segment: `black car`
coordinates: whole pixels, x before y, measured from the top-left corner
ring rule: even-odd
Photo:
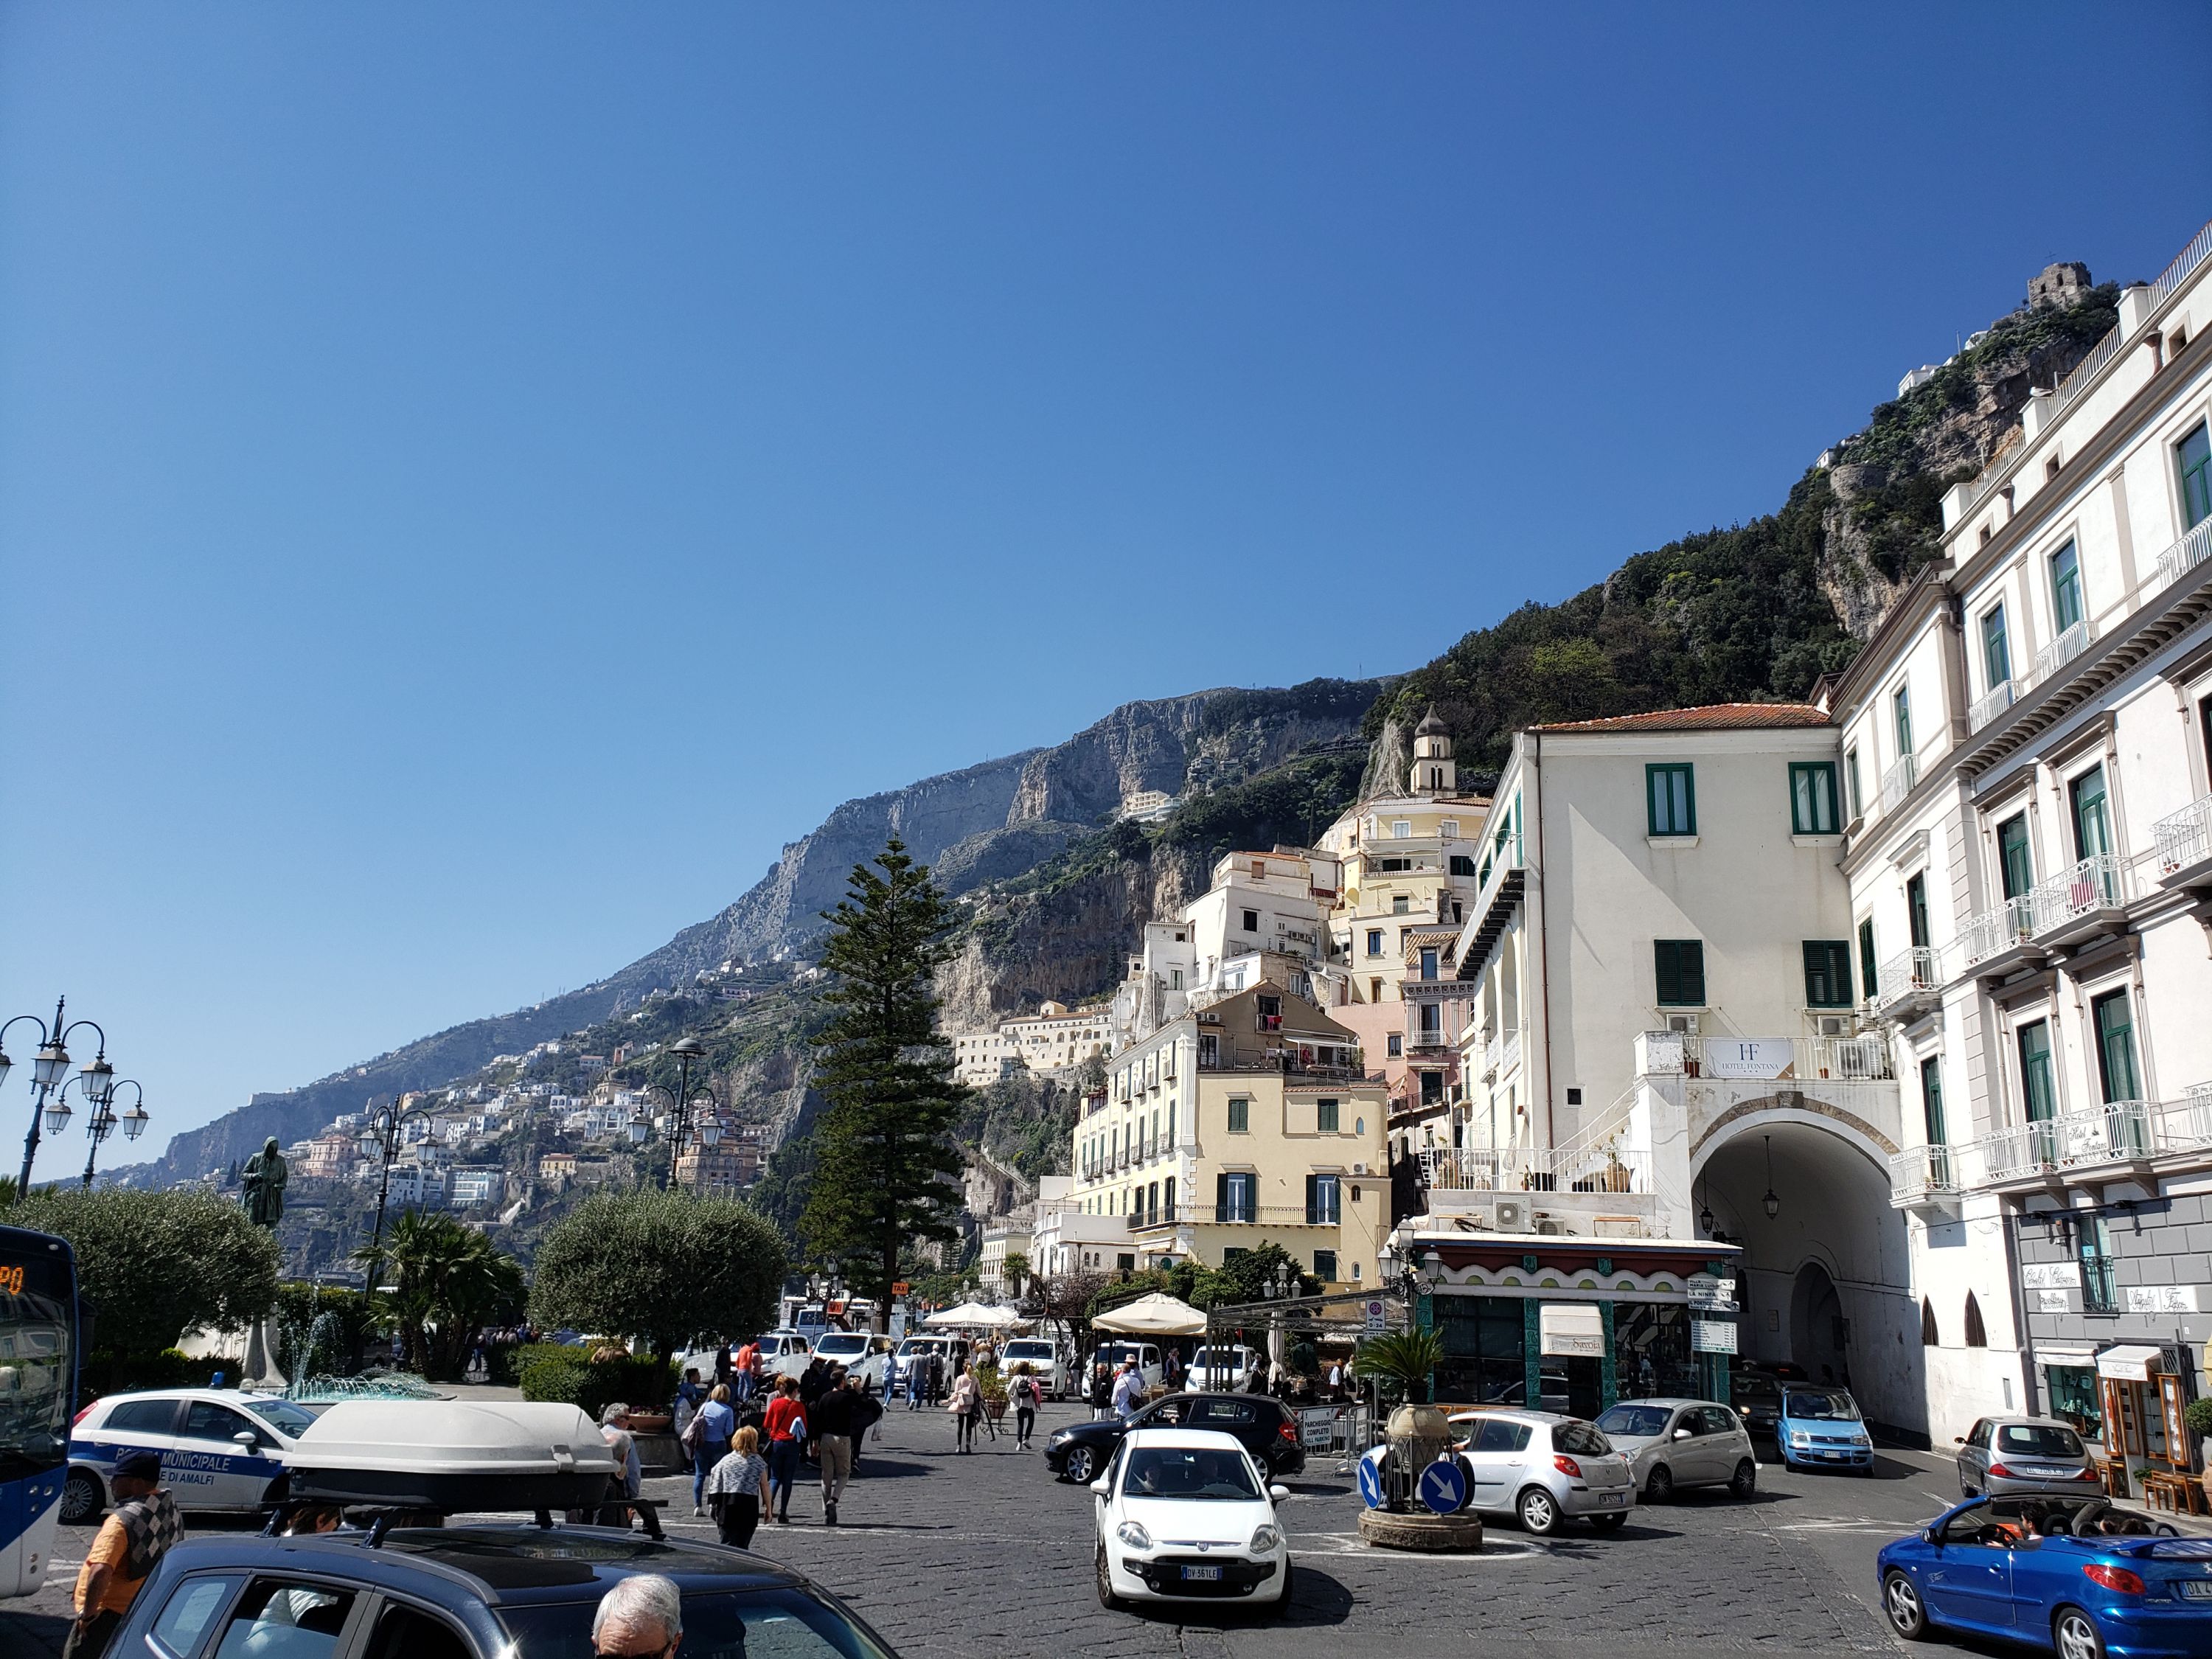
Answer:
[[[649,1539],[610,1528],[492,1525],[282,1536],[192,1536],[171,1547],[137,1597],[109,1651],[189,1659],[260,1652],[311,1659],[343,1653],[361,1659],[590,1659],[592,1617],[602,1595],[623,1577],[647,1571],[672,1577],[683,1593],[684,1653],[731,1655],[771,1650],[781,1659],[896,1659],[892,1648],[848,1611],[798,1573],[763,1558],[715,1546]]]
[[[1762,1439],[1775,1442],[1778,1447],[1782,1400],[1780,1384],[1776,1376],[1765,1371],[1738,1369],[1730,1373],[1730,1403],[1741,1416],[1755,1443]]]
[[[1073,1424],[1053,1433],[1045,1449],[1046,1467],[1058,1477],[1087,1486],[1103,1470],[1126,1433],[1133,1428],[1183,1427],[1224,1431],[1237,1437],[1273,1477],[1299,1474],[1305,1462],[1297,1419],[1285,1406],[1270,1396],[1224,1393],[1174,1394],[1145,1408],[1125,1421],[1118,1418]]]

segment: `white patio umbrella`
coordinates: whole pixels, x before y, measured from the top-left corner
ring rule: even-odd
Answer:
[[[970,1301],[927,1316],[922,1322],[925,1326],[941,1328],[1001,1328],[1024,1322],[1018,1312],[1012,1308],[988,1305]]]
[[[1178,1298],[1162,1292],[1153,1292],[1100,1316],[1091,1322],[1094,1329],[1127,1334],[1160,1336],[1186,1336],[1204,1334],[1207,1320],[1202,1312]]]

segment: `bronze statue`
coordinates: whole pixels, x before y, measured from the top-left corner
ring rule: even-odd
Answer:
[[[272,1230],[282,1218],[288,1171],[276,1137],[269,1136],[262,1151],[247,1159],[242,1176],[242,1203],[251,1222]]]

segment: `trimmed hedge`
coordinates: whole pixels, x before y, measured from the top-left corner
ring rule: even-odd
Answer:
[[[676,1367],[649,1358],[591,1362],[587,1350],[556,1344],[532,1344],[515,1350],[514,1357],[523,1397],[527,1401],[574,1404],[596,1420],[607,1404],[620,1401],[644,1410],[662,1410],[673,1401],[678,1381]]]

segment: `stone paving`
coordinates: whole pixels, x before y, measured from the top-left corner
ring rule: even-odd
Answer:
[[[1009,1437],[957,1456],[949,1418],[895,1408],[866,1446],[836,1528],[822,1526],[818,1486],[801,1485],[791,1527],[763,1526],[756,1549],[799,1568],[848,1601],[908,1656],[1173,1654],[1196,1659],[1277,1659],[1386,1650],[1393,1658],[1606,1653],[1624,1659],[1719,1651],[1869,1650],[1893,1646],[1872,1606],[1872,1559],[1881,1543],[1936,1512],[1957,1489],[1948,1462],[1912,1454],[1883,1455],[1874,1479],[1798,1475],[1762,1464],[1760,1494],[1749,1503],[1704,1495],[1635,1513],[1623,1532],[1602,1538],[1573,1524],[1552,1541],[1532,1540],[1501,1521],[1476,1559],[1400,1557],[1364,1549],[1354,1539],[1357,1495],[1331,1463],[1316,1463],[1285,1507],[1297,1573],[1294,1607],[1279,1620],[1237,1608],[1106,1613],[1094,1597],[1090,1495],[1047,1475],[1040,1453],[1016,1453]],[[0,1611],[0,1656],[59,1653],[69,1588],[91,1531],[68,1528],[57,1539],[56,1575],[40,1595]],[[690,1513],[690,1481],[653,1480],[674,1532],[711,1535]],[[1048,1407],[1036,1443],[1054,1425],[1085,1413],[1074,1407]]]

